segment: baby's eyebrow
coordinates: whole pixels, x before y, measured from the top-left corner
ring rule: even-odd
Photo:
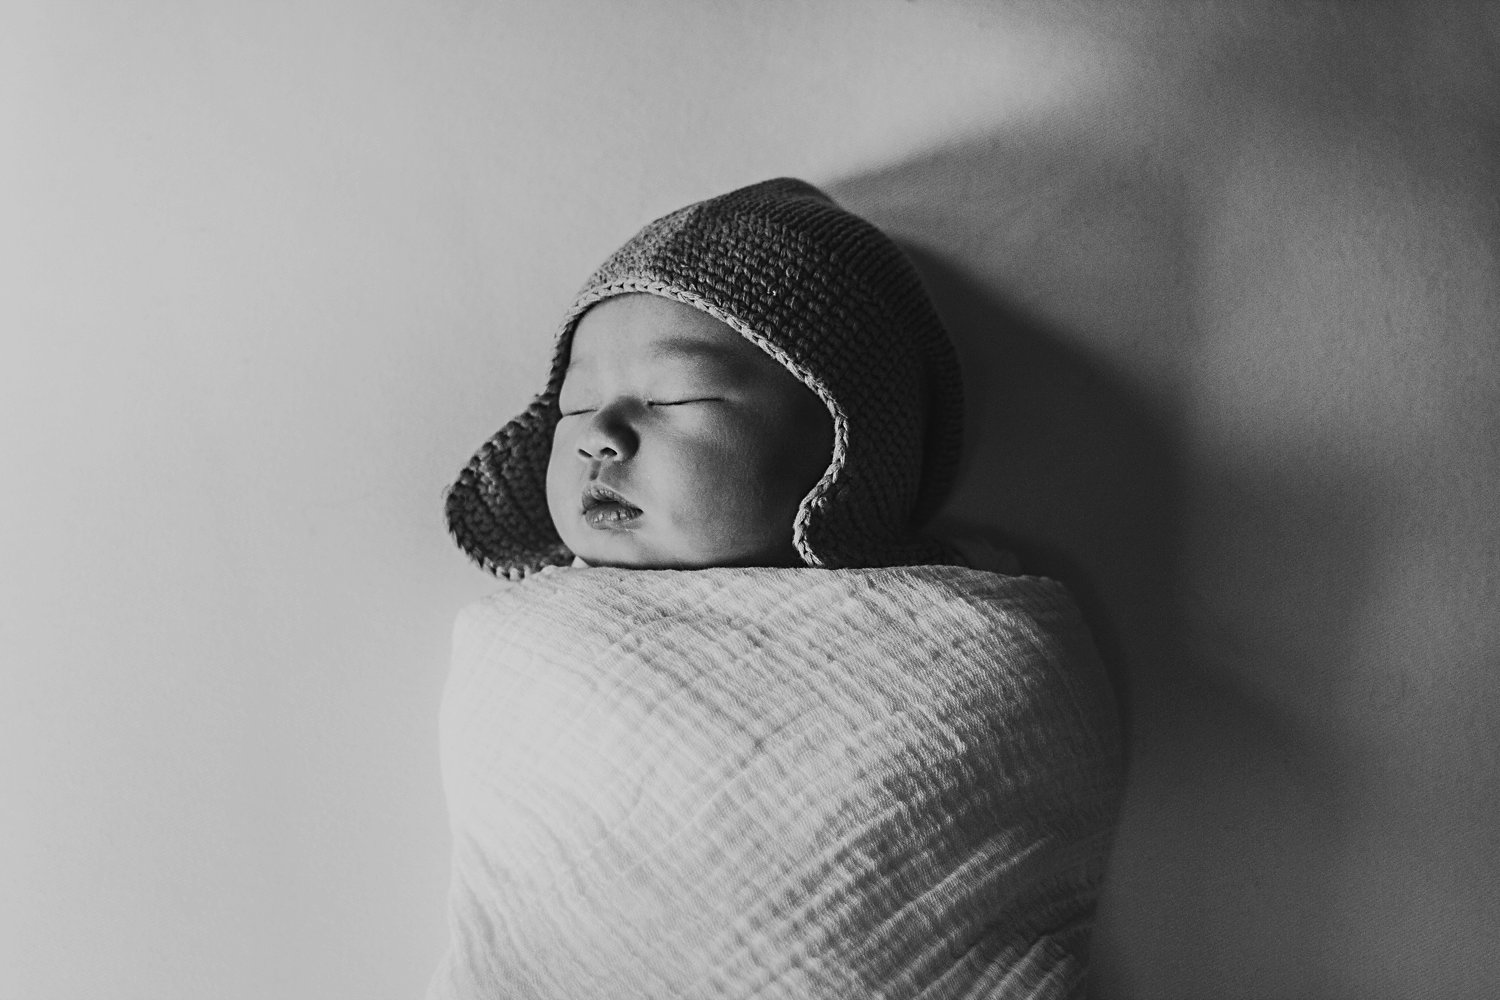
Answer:
[[[675,357],[698,358],[734,363],[741,361],[741,354],[726,346],[712,343],[697,339],[684,337],[668,337],[657,341],[651,346],[650,353],[652,357]]]
[[[755,371],[754,362],[728,344],[718,344],[691,337],[665,337],[646,346],[641,356],[651,365],[681,363],[701,375],[726,376],[732,378],[745,378]],[[595,359],[574,357],[570,359],[566,374],[575,377],[581,375],[586,376],[595,368]]]
[[[681,361],[704,364],[715,368],[720,372],[731,375],[741,375],[749,373],[754,367],[744,354],[727,345],[716,344],[693,338],[668,337],[653,343],[647,355],[654,361]]]

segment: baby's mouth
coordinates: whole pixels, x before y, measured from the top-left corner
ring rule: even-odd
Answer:
[[[641,509],[631,504],[619,493],[600,484],[592,483],[584,489],[582,496],[582,516],[590,527],[601,530],[611,530],[631,527],[642,514]]]

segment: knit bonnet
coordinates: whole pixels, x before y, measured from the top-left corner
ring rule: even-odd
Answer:
[[[446,515],[456,543],[487,572],[517,578],[547,565],[567,565],[573,558],[554,528],[546,503],[546,473],[573,333],[583,312],[606,298],[633,293],[654,294],[695,307],[723,322],[776,359],[820,398],[833,418],[834,442],[829,466],[801,503],[793,527],[794,550],[809,567],[845,568],[959,562],[949,547],[918,532],[943,501],[954,477],[962,424],[962,387],[956,355],[913,267],[892,240],[806,182],[787,178],[766,181],[685,207],[649,224],[606,260],[588,280],[559,325],[548,383],[527,407],[481,447],[446,494]]]

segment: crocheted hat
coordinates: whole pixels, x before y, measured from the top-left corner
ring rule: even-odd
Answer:
[[[552,526],[544,483],[573,332],[583,312],[606,297],[647,292],[686,303],[727,324],[776,359],[818,395],[833,417],[834,445],[829,468],[801,504],[792,529],[795,549],[807,566],[837,568],[962,562],[949,547],[917,532],[946,496],[954,475],[962,426],[962,384],[955,353],[913,267],[902,251],[872,224],[846,211],[806,181],[784,178],[760,183],[680,209],[649,224],[608,259],[587,282],[560,324],[548,384],[529,406],[481,447],[446,494],[448,525],[458,545],[485,570],[515,578],[547,565],[566,565],[573,557]]]

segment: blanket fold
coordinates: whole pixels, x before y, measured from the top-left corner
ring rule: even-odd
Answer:
[[[887,569],[547,570],[505,588],[460,614],[441,719],[444,780],[454,838],[449,950],[431,983],[428,1000],[629,1000],[1059,997],[1081,995],[1089,930],[1121,788],[1115,705],[1086,629],[1065,588],[1053,581],[934,566]]]

